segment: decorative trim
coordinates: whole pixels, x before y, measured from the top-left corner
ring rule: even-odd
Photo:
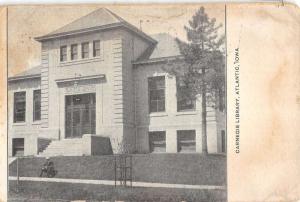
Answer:
[[[138,65],[148,64],[159,63],[167,62],[168,60],[172,60],[170,61],[178,59],[182,60],[183,58],[183,56],[179,55],[176,56],[164,57],[163,57],[151,59],[139,61],[134,61],[131,63],[135,66],[133,67],[138,67]]]
[[[58,84],[67,82],[78,81],[86,80],[97,79],[105,79],[105,75],[104,74],[100,74],[98,75],[91,75],[87,76],[75,77],[60,79],[57,79],[55,80]]]
[[[166,112],[151,112],[149,115],[149,117],[163,117],[168,116],[168,113]]]
[[[8,82],[18,81],[21,80],[30,79],[41,78],[41,74],[32,74],[34,75],[19,76],[10,77],[8,78]]]
[[[84,29],[77,30],[66,32],[54,34],[50,34],[38,37],[35,37],[34,39],[40,42],[42,42],[46,40],[49,40],[63,37],[67,37],[73,35],[84,34],[90,32],[99,31],[109,29],[113,29],[121,27],[125,28],[150,42],[154,44],[158,42],[143,32],[142,32],[133,26],[128,23],[120,22],[122,23],[114,23],[106,25],[96,26],[98,27],[92,27]]]
[[[100,56],[101,57],[97,56],[99,57],[88,58],[75,60],[60,62],[61,63],[57,66],[60,67],[75,65],[87,63],[96,62],[104,61],[104,59]]]

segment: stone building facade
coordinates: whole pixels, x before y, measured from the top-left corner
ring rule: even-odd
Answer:
[[[109,150],[105,141],[109,140],[113,153],[124,152],[134,153],[167,152],[171,153],[184,152],[201,152],[202,139],[201,132],[201,98],[194,101],[178,100],[179,87],[177,79],[164,71],[162,67],[167,60],[171,60],[180,56],[179,48],[174,38],[167,34],[160,34],[149,36],[107,9],[99,9],[47,35],[35,38],[41,43],[41,65],[9,78],[8,84],[9,108],[9,156],[24,155],[89,155],[106,154]],[[225,152],[226,148],[225,140],[226,138],[224,121],[225,117],[224,112],[214,108],[208,108],[208,152],[213,153]]]

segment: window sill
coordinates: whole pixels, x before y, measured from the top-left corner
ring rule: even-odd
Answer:
[[[167,116],[169,115],[165,112],[153,112],[148,115],[151,117],[162,117]]]
[[[11,125],[16,126],[25,126],[26,124],[26,122],[16,122],[18,123],[14,123]]]
[[[90,62],[103,61],[103,58],[101,57],[94,57],[92,58],[79,59],[75,60],[60,62],[60,64],[58,66],[60,67],[72,65],[81,64]]]
[[[198,114],[198,111],[194,110],[190,111],[182,111],[176,112],[176,116],[187,115],[194,115]]]
[[[35,121],[34,122],[33,120],[32,125],[40,125],[41,123],[41,121],[39,120]]]

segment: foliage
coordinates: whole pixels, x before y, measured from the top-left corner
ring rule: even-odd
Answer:
[[[218,31],[222,26],[222,24],[216,25],[216,18],[209,18],[203,6],[195,14],[189,22],[189,26],[184,27],[187,33],[187,42],[181,40],[177,38],[177,42],[179,46],[181,54],[183,58],[168,61],[166,65],[163,68],[169,73],[176,76],[188,89],[183,96],[195,98],[204,91],[206,92],[207,103],[214,104],[216,103],[216,99],[219,95],[224,93],[225,71],[225,65],[224,54],[222,50],[224,45],[224,35],[219,36]]]

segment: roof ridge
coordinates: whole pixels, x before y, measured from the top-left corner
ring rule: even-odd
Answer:
[[[111,16],[122,22],[128,22],[113,12],[109,9],[104,7],[103,9],[108,12]]]
[[[87,14],[80,17],[62,26],[47,34],[45,35],[52,35],[52,34],[57,32],[59,30],[69,25],[81,20],[81,19],[93,14],[96,12],[98,12],[100,10],[105,10],[105,8],[101,8],[103,7],[99,8],[98,8],[91,12],[87,13]]]

